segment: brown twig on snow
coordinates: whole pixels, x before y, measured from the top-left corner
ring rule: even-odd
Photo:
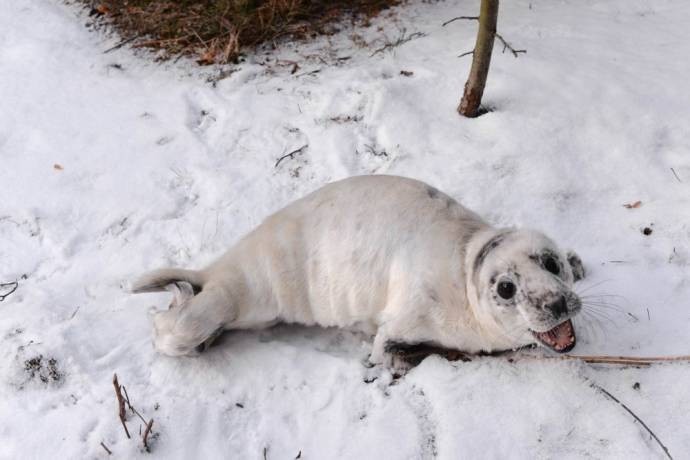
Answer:
[[[129,397],[125,386],[123,385],[122,384],[122,389],[124,393],[125,397],[125,401],[128,407],[132,412],[134,414],[138,416],[141,421],[145,424],[147,424],[148,423],[144,417],[131,405]]]
[[[679,182],[683,182],[682,181],[672,166],[670,169],[676,178]]]
[[[605,389],[599,385],[591,381],[591,386],[595,388],[604,394],[609,398],[618,404],[626,410],[629,414],[633,416],[635,420],[639,422],[658,444],[663,450],[667,457],[671,460],[674,460],[668,449],[661,441],[657,436],[646,424],[642,419],[638,416],[628,407],[618,399]]]
[[[125,419],[126,417],[125,405],[125,401],[122,395],[121,388],[117,378],[117,374],[114,374],[113,379],[113,384],[115,388],[116,397],[118,401],[119,417],[125,431],[127,438],[131,439],[131,437],[127,427]]]
[[[80,308],[80,306],[77,306],[77,307],[70,317],[70,321],[71,320],[75,317],[78,312]]]
[[[112,455],[112,451],[103,443],[105,442],[101,442],[100,444],[103,448],[108,454],[108,455]]]
[[[103,51],[103,54],[106,54],[118,49],[139,38],[140,34],[136,34],[136,35],[121,41],[107,50]]]
[[[285,159],[289,157],[293,159],[295,154],[302,153],[302,151],[308,147],[308,144],[306,144],[301,147],[286,154],[277,159],[276,164],[275,162],[274,168],[277,168],[281,162]]]
[[[294,75],[294,78],[299,78],[303,76],[314,75],[321,72],[321,69],[316,69],[311,71],[310,71]]]
[[[690,361],[690,355],[678,356],[644,357],[614,356],[597,356],[575,355],[565,355],[561,356],[550,356],[545,358],[550,359],[555,359],[578,360],[593,364],[609,364],[632,365],[650,365],[655,363],[668,362],[677,362]]]
[[[144,447],[147,452],[151,452],[148,444],[148,437],[151,431],[154,420],[150,418],[150,420],[147,424],[142,437]]]
[[[143,434],[141,432],[141,424],[140,427],[139,434],[142,438],[143,444],[146,451],[150,453],[150,447],[148,443],[148,438],[152,431],[153,419],[147,421],[136,408],[132,405],[125,386],[123,384],[121,387],[124,394],[124,401],[133,414],[134,414],[144,423],[145,427]]]
[[[381,53],[389,49],[393,48],[398,47],[416,38],[420,38],[426,36],[426,34],[422,32],[415,32],[409,35],[406,35],[406,30],[402,28],[400,37],[394,42],[389,42],[385,43],[383,47],[375,50],[370,56],[371,57],[375,56],[376,54]]]
[[[425,358],[434,354],[438,355],[450,361],[456,361],[460,359],[464,361],[470,361],[474,358],[492,357],[497,358],[507,358],[511,360],[527,359],[536,360],[546,359],[551,360],[577,360],[592,364],[604,364],[646,366],[656,363],[673,362],[690,362],[690,355],[638,357],[624,356],[592,355],[535,355],[516,352],[499,352],[488,354],[467,354],[457,350],[442,348],[425,344],[410,345],[398,343],[393,343],[387,346],[386,350],[415,365],[420,363]]]
[[[473,55],[475,51],[474,52],[474,48],[473,50],[463,53],[457,56],[459,58],[469,55]]]
[[[444,22],[441,27],[444,27],[449,24],[455,21],[460,20],[479,20],[479,16],[458,16],[460,17],[455,17],[449,20]]]
[[[17,290],[18,286],[18,281],[13,281],[15,282],[4,283],[0,283],[0,289],[6,288],[9,287],[10,289],[9,291],[3,294],[0,294],[0,301],[4,301],[8,296],[12,294]]]

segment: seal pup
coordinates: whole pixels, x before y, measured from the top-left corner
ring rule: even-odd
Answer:
[[[574,281],[584,276],[583,264],[574,253],[564,253],[548,237],[534,230],[497,229],[447,195],[422,182],[404,177],[376,175],[358,176],[331,183],[294,202],[269,217],[208,267],[201,270],[165,269],[147,274],[133,284],[133,293],[172,290],[175,295],[170,309],[154,314],[154,343],[157,350],[167,355],[189,355],[204,350],[223,330],[264,328],[280,322],[364,330],[374,334],[370,362],[385,363],[387,343],[429,343],[470,353],[500,351],[536,343],[558,352],[570,351],[576,340],[571,318],[581,310],[580,298],[571,290]]]

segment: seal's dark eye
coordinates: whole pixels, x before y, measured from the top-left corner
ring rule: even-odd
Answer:
[[[506,281],[502,281],[498,283],[497,290],[499,296],[506,300],[511,299],[515,295],[516,289],[515,285],[511,282]]]
[[[560,271],[560,267],[556,260],[552,257],[548,256],[544,258],[543,263],[544,268],[551,273],[555,275],[558,275]]]

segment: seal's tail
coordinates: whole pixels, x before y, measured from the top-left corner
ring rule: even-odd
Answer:
[[[204,278],[201,272],[192,270],[168,268],[156,270],[148,273],[133,282],[131,289],[132,293],[140,293],[164,291],[168,285],[182,281],[187,282],[191,284],[195,292],[201,291],[204,282]]]

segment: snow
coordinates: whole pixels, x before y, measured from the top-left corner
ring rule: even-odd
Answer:
[[[211,85],[206,79],[218,71],[198,68],[189,62],[156,64],[147,55],[124,48],[104,54],[118,39],[83,27],[89,18],[72,5],[44,0],[0,1],[0,282],[19,280],[19,289],[0,304],[0,458],[106,458],[101,441],[119,458],[264,458],[319,458],[663,458],[663,451],[631,416],[592,385],[608,389],[650,426],[677,459],[689,457],[690,369],[686,363],[624,369],[569,362],[484,358],[453,364],[432,356],[396,383],[388,371],[363,367],[371,339],[358,333],[288,326],[229,334],[200,358],[167,358],[152,351],[149,308],[167,306],[168,295],[131,296],[125,288],[132,277],[161,266],[203,267],[273,211],[327,182],[362,173],[402,174],[430,182],[498,225],[534,226],[580,253],[590,274],[578,291],[609,295],[620,311],[602,307],[577,319],[578,354],[689,355],[690,239],[690,99],[687,33],[690,5],[680,0],[516,1],[502,3],[498,30],[512,44],[528,51],[517,59],[496,49],[484,101],[495,110],[473,121],[454,114],[470,61],[456,56],[472,48],[476,24],[464,20],[440,26],[454,16],[476,14],[477,1],[413,2],[377,19],[370,28],[347,28],[336,35],[251,56],[229,77]],[[142,451],[137,419],[130,417],[131,440],[124,438],[111,381],[114,371],[157,434],[151,453]],[[373,51],[403,35],[427,34],[372,57]],[[306,144],[308,148],[274,168],[277,158]],[[32,378],[25,362],[42,355]],[[643,206],[630,210],[621,205],[639,200]],[[60,380],[49,375],[51,357]]]

